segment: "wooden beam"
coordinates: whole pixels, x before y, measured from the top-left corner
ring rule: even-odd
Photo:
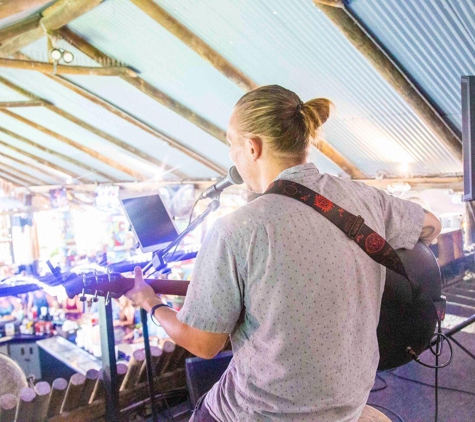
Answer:
[[[158,131],[134,116],[126,112],[95,94],[76,84],[60,76],[44,74],[49,78],[67,88],[87,99],[93,103],[107,110],[115,115],[154,136],[162,141],[170,143],[167,136]],[[127,144],[130,152],[148,162],[167,171],[171,171],[181,178],[185,180],[188,176],[184,173],[178,170],[173,170],[173,168],[152,156],[140,150],[136,149],[131,145]]]
[[[175,100],[155,87],[139,77],[132,78],[123,75],[122,79],[129,83],[166,107],[178,114],[227,145],[225,131],[199,116],[190,109]],[[64,27],[55,33],[60,36],[66,41],[78,49],[92,59],[98,62],[111,62],[112,59],[90,44],[78,35],[73,32],[68,28]],[[176,142],[172,145],[183,152],[188,151],[188,148]],[[192,157],[199,161],[207,160],[203,156],[200,160],[196,157]],[[227,171],[223,170],[219,173],[224,173]],[[211,162],[208,162],[207,166],[210,166]]]
[[[19,183],[24,186],[28,186],[32,185],[32,184],[31,180],[27,180],[17,174],[15,174],[5,170],[0,166],[0,177],[7,177],[11,180],[15,180]]]
[[[39,27],[40,26],[41,14],[36,14],[21,21],[0,29],[0,47],[3,47],[5,42],[7,41]]]
[[[45,174],[47,177],[52,179],[56,181],[57,182],[63,183],[65,179],[61,179],[56,175],[54,175],[49,172],[45,172],[43,168],[32,164],[32,163],[27,162],[11,156],[0,152],[0,157],[2,157],[24,166],[31,167],[40,172]],[[52,170],[49,167],[48,170]]]
[[[8,182],[12,184],[16,187],[26,187],[30,185],[26,182],[24,181],[20,181],[22,180],[17,178],[12,178],[12,176],[6,175],[0,172],[0,179],[3,179]]]
[[[458,161],[462,162],[462,145],[460,137],[439,114],[435,108],[401,69],[399,65],[389,55],[351,14],[346,8],[334,7],[322,4],[319,0],[314,0],[314,4],[328,17],[371,64],[386,81],[391,85],[427,126],[438,138]]]
[[[151,127],[136,117],[124,111],[93,93],[65,78],[58,75],[45,74],[46,77],[58,83],[86,99],[134,125],[165,142],[169,142],[166,135]],[[118,140],[117,141],[122,142],[119,146],[148,162],[155,165],[160,168],[172,172],[185,180],[188,176],[184,173],[178,170],[174,170],[171,166],[165,164],[161,161],[150,155],[142,151],[135,148],[129,144]],[[14,57],[24,60],[30,60],[29,57],[21,53],[15,53]],[[115,137],[113,142],[115,143],[116,138]],[[63,117],[67,118],[65,115]]]
[[[321,138],[316,146],[319,151],[326,156],[342,169],[354,179],[366,179],[367,177],[364,173],[360,171],[357,167],[352,164],[337,151],[327,142]]]
[[[16,60],[12,59],[0,58],[0,67],[17,69],[39,71],[39,72],[55,74],[85,75],[94,76],[126,76],[134,78],[137,77],[137,73],[131,69],[126,67],[95,67],[55,65],[50,63],[35,61]]]
[[[8,165],[4,163],[0,163],[0,171],[14,175],[15,177],[19,177],[26,181],[29,180],[30,182],[28,183],[33,183],[37,185],[42,185],[46,184],[46,181],[37,178]]]
[[[198,153],[186,147],[178,141],[168,136],[149,126],[148,131],[146,124],[135,118],[133,118],[142,129],[146,130],[163,141],[168,143],[174,148],[179,150],[197,161],[198,161],[220,174],[224,174],[228,171],[223,167],[216,164],[212,161]],[[124,142],[88,125],[87,129],[98,135],[138,156],[147,160],[147,155],[129,144]],[[31,100],[38,99],[34,94],[18,86],[7,79],[0,76],[0,83]],[[74,122],[81,122],[86,125],[86,123],[52,105],[49,110],[53,111]],[[61,82],[65,84],[70,88],[75,84],[61,77]],[[27,60],[27,56],[17,53],[14,55]],[[88,91],[81,88],[83,94]],[[58,75],[53,79],[57,81]],[[126,112],[122,112],[122,115],[125,116]],[[150,161],[157,165],[157,160],[156,162]],[[101,104],[105,104],[104,99]],[[111,58],[107,58],[110,62]],[[90,93],[89,98],[92,97]],[[188,176],[182,175],[186,178]],[[163,167],[160,162],[161,167]]]
[[[74,165],[85,169],[89,172],[99,175],[109,180],[118,181],[118,180],[106,175],[87,165],[68,156],[59,153],[34,142],[5,128],[0,128],[0,132],[25,143],[51,155],[68,162]],[[42,164],[48,165],[55,169],[64,173],[73,175],[75,178],[82,177],[82,175],[77,174],[58,166],[56,166],[52,163],[46,160],[42,160]],[[37,161],[39,158],[7,143],[0,142],[0,145],[6,146],[12,149]],[[84,176],[84,178],[91,180],[89,176]]]
[[[21,49],[46,35],[45,31],[53,31],[62,27],[95,7],[103,1],[101,0],[59,0],[54,4],[47,8],[39,15],[25,19],[25,20],[14,25],[10,28],[5,28],[0,36],[2,40],[0,47],[0,57],[6,57]]]
[[[139,8],[159,24],[179,39],[194,51],[202,58],[208,62],[220,72],[236,84],[245,91],[249,91],[258,87],[258,85],[232,64],[219,54],[207,44],[152,0],[130,0]]]
[[[124,149],[137,155],[140,156],[140,151],[129,144],[118,139],[92,126],[59,108],[48,103],[45,107],[57,114],[65,118],[91,132]],[[6,86],[24,96],[33,100],[37,98],[34,94],[18,86],[7,79],[0,76],[0,83]],[[100,160],[105,162],[113,167],[121,166],[123,172],[129,174],[137,180],[143,180],[146,178],[141,174],[125,167],[116,162],[112,165],[113,161],[106,157],[101,155]],[[90,155],[94,154],[95,159],[99,154],[92,149],[88,149],[89,153],[85,151],[86,147],[76,143],[76,148],[81,149]],[[19,118],[19,116],[10,112],[11,117]],[[63,137],[62,141],[66,142],[67,137]],[[112,177],[104,175],[108,180]],[[73,145],[70,143],[75,141],[69,140],[68,144]],[[94,172],[103,175],[97,171]]]
[[[0,19],[3,19],[9,16],[28,10],[42,6],[51,1],[52,0],[8,0],[4,1],[0,3]]]
[[[409,184],[413,190],[430,189],[432,188],[437,189],[453,189],[457,191],[463,191],[463,176],[454,176],[452,177],[431,177],[409,178],[377,179],[365,179],[361,181],[369,185],[382,189],[387,189],[389,185]]]
[[[334,7],[343,8],[344,7],[344,3],[343,0],[313,0],[317,3],[319,3],[325,5]]]
[[[43,101],[39,100],[36,100],[32,101],[18,101],[4,102],[0,102],[0,108],[8,108],[27,107],[31,107],[44,106],[46,103]]]
[[[0,110],[3,113],[41,132],[77,149],[102,162],[117,170],[129,175],[135,179],[141,181],[148,179],[140,173],[135,171],[124,165],[104,155],[99,153],[95,150],[87,147],[58,133],[8,110]],[[49,109],[58,109],[54,106],[45,106]]]

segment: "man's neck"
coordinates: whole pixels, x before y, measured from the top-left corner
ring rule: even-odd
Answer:
[[[267,188],[277,177],[282,172],[287,169],[298,165],[305,164],[306,161],[288,161],[278,160],[274,160],[263,165],[260,170],[260,174],[259,183],[260,193],[264,193]]]

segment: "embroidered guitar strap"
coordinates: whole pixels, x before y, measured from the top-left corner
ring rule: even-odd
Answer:
[[[413,283],[410,281],[403,264],[396,252],[381,236],[364,223],[364,219],[345,210],[325,197],[306,187],[298,183],[287,180],[279,180],[272,183],[263,194],[279,194],[293,198],[311,207],[329,220],[338,227],[360,247],[371,259],[397,273],[409,280],[412,287],[414,288]]]

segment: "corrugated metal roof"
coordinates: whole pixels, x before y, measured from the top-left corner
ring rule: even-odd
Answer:
[[[329,97],[336,105],[336,114],[324,127],[325,138],[333,147],[370,177],[380,174],[399,176],[461,173],[462,166],[408,105],[311,1],[291,2],[284,0],[219,0],[156,0],[161,6],[259,85],[276,83],[294,90],[304,101],[316,97]],[[234,105],[243,93],[239,87],[128,0],[107,0],[67,26],[118,63],[102,63],[107,66],[122,63],[138,70],[140,77],[224,131]],[[471,68],[474,58],[473,4],[464,1],[436,2],[421,1],[410,8],[401,0],[378,3],[374,0],[354,0],[349,6],[374,33],[382,32],[389,47],[415,65],[416,79],[433,98],[455,126],[460,110],[458,73]],[[145,152],[190,176],[203,179],[216,177],[217,173],[150,134],[36,72],[1,69],[0,75],[112,136]],[[231,165],[227,146],[204,131],[117,77],[67,76],[71,80],[225,168]],[[155,168],[108,141],[43,108],[11,109],[33,121],[111,157],[149,177],[153,176]],[[77,157],[100,171],[125,181],[132,177],[0,113],[0,124],[43,145],[53,146],[59,152]],[[46,39],[42,38],[21,51],[36,60],[47,61]],[[64,41],[57,41],[57,46],[72,51],[75,57],[73,65],[94,66],[100,65]],[[341,169],[314,149],[311,156],[323,172],[342,173]],[[14,101],[26,99],[0,84],[0,101]],[[60,159],[48,157],[55,163],[74,169]],[[392,28],[395,21],[400,26],[389,35],[385,28]],[[416,63],[419,56],[433,64]],[[436,56],[445,57],[441,65]]]
[[[338,30],[310,1],[297,4],[283,0],[243,1],[239,2],[204,0],[185,1],[163,0],[158,3],[207,43],[259,84],[278,83],[295,91],[305,100],[320,96],[329,97],[336,105],[339,115],[328,123],[325,132],[328,141],[364,172],[373,175],[380,171],[401,175],[400,163],[409,163],[411,174],[446,173],[461,173],[461,165],[448,151],[394,90],[387,84]]]
[[[347,0],[348,7],[355,16],[369,28],[379,41],[403,67],[407,73],[423,90],[442,112],[443,116],[456,128],[461,132],[461,109],[460,76],[475,74],[475,2],[471,0],[421,0],[409,2],[402,0],[381,1],[377,0]]]

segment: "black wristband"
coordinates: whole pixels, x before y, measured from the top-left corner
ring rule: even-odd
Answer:
[[[150,312],[151,316],[151,319],[154,324],[158,326],[159,325],[156,321],[154,317],[154,311],[160,307],[164,307],[163,306],[171,308],[171,306],[167,304],[161,303],[152,307]]]

